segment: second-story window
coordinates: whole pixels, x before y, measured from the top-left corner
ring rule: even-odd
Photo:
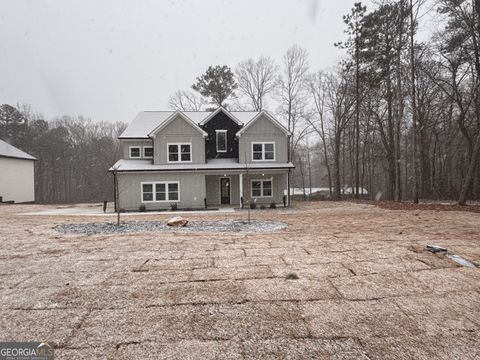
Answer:
[[[168,152],[167,157],[168,155],[168,162],[172,163],[173,162],[190,162],[192,161],[191,154],[191,143],[168,143],[167,146]]]
[[[216,148],[217,152],[227,152],[227,130],[216,130]]]
[[[139,146],[130,146],[129,149],[129,154],[130,158],[138,159],[141,158],[141,147]]]
[[[252,144],[252,160],[255,161],[275,161],[275,143],[273,142],[255,142],[253,143]]]
[[[149,146],[144,146],[143,149],[143,157],[146,158],[153,158],[153,147]]]

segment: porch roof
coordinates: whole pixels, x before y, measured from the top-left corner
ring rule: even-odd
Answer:
[[[261,163],[249,163],[247,164],[235,162],[230,159],[215,159],[206,163],[196,164],[187,163],[183,164],[163,164],[165,165],[154,164],[149,160],[131,160],[121,159],[114,164],[108,171],[112,172],[116,171],[121,172],[148,172],[191,171],[236,171],[244,173],[248,171],[271,170],[286,170],[294,168],[294,164],[290,163],[267,162]]]

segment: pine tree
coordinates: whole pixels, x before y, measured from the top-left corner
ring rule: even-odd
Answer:
[[[216,66],[209,66],[209,67],[204,74],[196,79],[196,83],[192,85],[192,89],[198,92],[203,96],[208,99],[210,103],[216,106],[221,106],[226,107],[225,101],[230,97],[234,95],[234,90],[238,87],[234,79],[234,74],[228,66],[224,65],[222,66],[218,65]]]

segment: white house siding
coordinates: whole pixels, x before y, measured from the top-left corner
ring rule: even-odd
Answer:
[[[146,146],[153,146],[153,143],[151,139],[143,140],[138,140],[122,139],[121,142],[122,147],[123,159],[130,159],[129,148],[132,146],[137,146],[141,147],[141,158],[143,158],[143,147]]]
[[[273,202],[278,206],[283,205],[283,199],[284,189],[287,189],[287,173],[278,173],[272,174],[265,173],[261,174],[255,174],[243,175],[243,183],[244,203],[246,207],[247,200],[251,197],[251,179],[267,179],[272,178],[273,182],[273,197],[256,197],[256,203],[261,205],[262,204],[268,205]]]
[[[167,164],[167,143],[191,143],[192,145],[191,149],[192,153],[192,163],[205,163],[205,140],[202,134],[190,124],[180,117],[173,120],[157,133],[154,138],[154,164]]]
[[[225,177],[222,175],[206,175],[206,186],[207,204],[210,205],[215,205],[215,206],[220,204],[220,178]],[[227,174],[226,177],[230,178],[230,204],[238,206],[240,201],[239,186],[239,174]]]
[[[243,132],[239,139],[239,162],[244,164],[246,155],[247,162],[252,162],[252,142],[275,142],[275,162],[287,162],[287,138],[284,132],[281,130],[263,115],[262,117],[258,119]]]
[[[251,184],[250,180],[255,179],[273,179],[273,197],[256,197],[256,203],[260,205],[262,204],[269,205],[274,201],[278,207],[283,204],[283,196],[284,192],[287,188],[287,173],[263,173],[253,174],[249,173],[248,176],[243,173],[243,192],[244,204],[246,205],[251,193]],[[220,198],[219,179],[224,175],[206,175],[206,190],[207,204],[215,206],[220,204]],[[239,178],[239,174],[226,175],[231,178],[231,205],[239,206],[240,201]]]
[[[124,209],[128,211],[138,211],[141,204],[148,210],[165,209],[169,209],[173,201],[169,202],[149,202],[143,203],[141,197],[141,182],[148,182],[173,181],[179,181],[180,187],[180,201],[176,202],[179,208],[203,208],[206,195],[205,175],[201,174],[197,174],[192,172],[151,173],[145,172],[140,172],[136,173],[119,173],[118,177],[119,191],[119,201],[120,209]]]
[[[22,159],[0,157],[0,195],[4,201],[13,201],[17,203],[26,202],[34,202],[34,161]]]

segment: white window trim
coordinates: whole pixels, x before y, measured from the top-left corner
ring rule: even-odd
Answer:
[[[191,163],[193,158],[193,150],[192,143],[185,142],[183,143],[167,143],[167,163]],[[182,161],[181,158],[181,145],[189,145],[190,147],[190,160],[188,161]],[[172,145],[177,145],[178,147],[178,155],[179,153],[178,161],[170,161],[169,158],[170,153],[169,152],[169,146]]]
[[[141,159],[142,157],[142,150],[141,146],[129,146],[129,158],[134,159]],[[140,156],[136,157],[131,156],[131,151],[134,147],[135,148],[139,150],[139,155]]]
[[[251,198],[273,198],[273,191],[274,193],[273,186],[273,177],[269,178],[253,179],[250,180],[250,192]],[[264,196],[263,193],[263,182],[265,181],[270,181],[271,183],[271,195],[269,196]],[[261,182],[261,189],[260,187],[261,195],[259,196],[254,196],[253,193],[253,182],[256,181]]]
[[[178,181],[162,181],[158,182],[141,182],[141,202],[144,203],[167,203],[180,202],[180,182]],[[165,184],[166,188],[166,200],[156,200],[156,191],[155,186],[158,184]],[[143,198],[143,185],[152,185],[153,197],[154,200],[148,201],[144,201]],[[178,192],[178,199],[176,200],[169,200],[168,188],[168,184],[173,184],[173,183],[177,184]]]
[[[231,177],[227,176],[221,176],[223,177],[219,177],[219,183],[218,181],[219,189],[219,203],[221,206],[221,193],[222,195],[221,188],[221,180],[224,179],[229,179],[229,197],[230,203],[228,204],[231,204],[231,198],[232,200],[231,194],[232,190],[231,181]]]
[[[143,158],[147,159],[151,159],[153,158],[153,154],[152,156],[146,156],[145,153],[145,149],[147,148],[151,148],[153,152],[153,146],[143,146]]]
[[[227,134],[227,130],[215,130],[216,134],[216,151],[219,153],[223,153],[227,152],[228,146]],[[218,147],[218,133],[225,133],[225,150],[219,150]]]
[[[276,161],[276,155],[275,146],[275,142],[252,142],[251,145],[251,158],[252,162],[271,162]],[[265,144],[273,144],[273,159],[265,159]],[[262,145],[262,159],[254,159],[254,150],[253,152],[254,145],[257,145],[260,144]]]

